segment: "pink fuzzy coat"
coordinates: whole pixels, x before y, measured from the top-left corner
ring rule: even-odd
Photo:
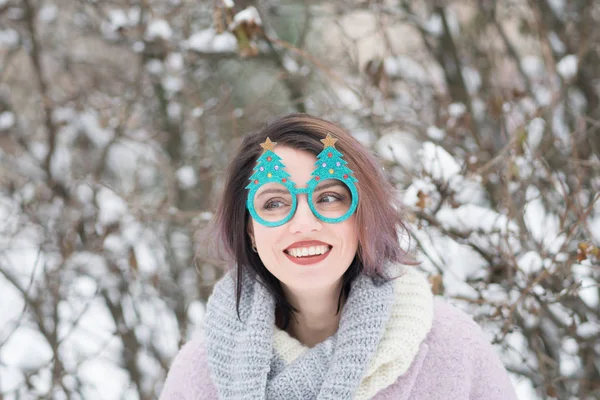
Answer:
[[[432,328],[421,346],[408,371],[398,377],[393,384],[380,390],[373,399],[380,400],[436,400],[441,399],[464,400],[512,400],[517,398],[508,375],[493,347],[489,344],[479,326],[467,314],[436,298],[434,309],[434,318]],[[160,400],[218,400],[216,389],[211,381],[204,350],[202,338],[197,338],[186,344],[177,355],[170,370],[161,395]]]

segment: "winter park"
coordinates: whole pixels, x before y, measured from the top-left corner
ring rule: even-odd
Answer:
[[[430,293],[473,318],[507,374],[518,400],[600,400],[600,30],[600,2],[585,0],[494,1],[372,0],[299,1],[295,0],[130,1],[64,0],[0,0],[0,400],[40,399],[131,400],[172,399],[161,393],[180,348],[206,331],[210,294],[227,272],[210,228],[227,185],[225,176],[245,137],[288,113],[308,114],[336,124],[373,155],[392,192],[405,228],[396,245],[417,261],[407,267],[424,278]],[[359,192],[362,181],[342,138],[324,137],[312,158],[292,163],[289,149],[267,139],[249,167],[247,216],[264,224],[259,232],[276,232],[301,210],[320,225],[344,223],[371,193]],[[291,196],[296,211],[274,217],[255,207],[265,177],[279,179],[277,190]],[[339,210],[297,200],[319,192],[319,177],[334,173],[351,202]],[[325,259],[336,247],[311,243],[285,252],[290,263],[307,264],[298,258]],[[315,185],[300,189],[294,171],[316,160]],[[372,398],[377,391],[363,382],[353,398]],[[334,354],[336,342],[323,341],[316,349]],[[398,378],[421,360],[409,357]],[[381,226],[358,226],[374,238]],[[455,365],[477,374],[479,360],[469,365]],[[390,358],[381,364],[395,371],[399,368]],[[296,358],[304,351],[297,339]],[[263,259],[253,240],[251,249]],[[273,161],[273,169],[260,169]]]

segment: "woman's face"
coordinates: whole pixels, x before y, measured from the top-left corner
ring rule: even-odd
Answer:
[[[306,193],[297,196],[297,207],[294,216],[285,224],[275,227],[265,227],[251,218],[252,230],[251,234],[254,238],[258,254],[266,268],[288,289],[294,292],[336,287],[355,256],[358,245],[358,236],[355,213],[340,223],[326,223],[317,218],[310,210]],[[277,145],[273,151],[279,156],[296,187],[304,188],[311,178],[317,158],[308,152]],[[325,253],[321,255],[301,256],[303,251],[307,253]]]

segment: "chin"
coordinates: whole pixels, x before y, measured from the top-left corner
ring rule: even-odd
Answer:
[[[323,265],[322,267],[301,270],[291,276],[291,274],[287,276],[286,282],[282,281],[282,282],[291,289],[302,290],[316,290],[330,288],[336,285],[342,278],[345,271],[336,271],[336,273],[332,270],[334,266]]]

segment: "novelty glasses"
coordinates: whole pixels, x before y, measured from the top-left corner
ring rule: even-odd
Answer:
[[[262,225],[270,227],[280,226],[288,222],[295,213],[298,201],[296,197],[300,194],[306,194],[309,206],[313,214],[322,221],[329,223],[339,223],[349,218],[356,210],[358,203],[358,193],[355,185],[356,179],[352,176],[353,172],[347,167],[342,155],[334,146],[336,140],[328,134],[326,139],[320,140],[325,144],[325,148],[317,157],[316,167],[312,174],[306,188],[297,188],[295,183],[289,179],[290,175],[286,171],[281,159],[273,150],[276,143],[271,142],[269,138],[261,145],[265,151],[259,158],[253,174],[250,178],[250,184],[245,188],[249,190],[247,201],[247,207],[253,218]]]

